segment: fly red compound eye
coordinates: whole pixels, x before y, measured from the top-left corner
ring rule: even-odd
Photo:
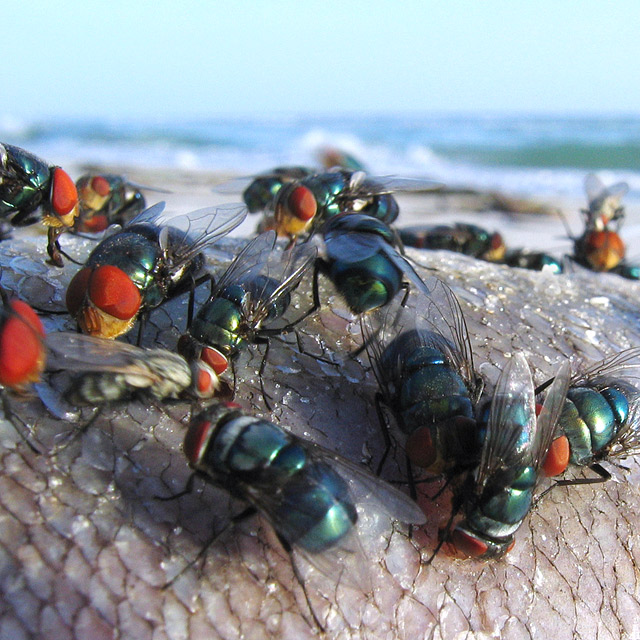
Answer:
[[[477,558],[483,556],[488,550],[488,545],[484,542],[476,537],[469,534],[459,529],[455,529],[451,535],[451,542],[457,552],[461,553],[469,557],[473,557]]]
[[[71,212],[78,203],[78,193],[74,183],[66,172],[58,167],[53,170],[53,183],[51,200],[53,210],[58,216],[63,216]]]
[[[107,216],[101,214],[97,214],[88,219],[83,220],[82,225],[82,231],[93,233],[104,231],[109,225],[108,221]]]
[[[26,303],[19,301],[14,301],[10,304],[16,314],[8,317],[2,327],[0,334],[0,384],[7,387],[19,387],[28,382],[36,380],[44,364],[44,347],[42,341],[44,330],[39,319],[33,311]]]
[[[295,188],[288,196],[288,205],[291,212],[295,217],[302,221],[306,221],[310,220],[315,216],[317,209],[317,205],[316,200],[312,192],[306,187],[301,185]]]
[[[38,334],[43,337],[45,336],[45,330],[39,317],[31,307],[26,303],[20,300],[14,300],[10,302],[11,308]]]
[[[554,440],[549,448],[547,455],[543,464],[542,469],[546,476],[550,477],[558,475],[564,472],[569,464],[570,456],[570,450],[569,441],[567,437],[563,435]]]
[[[124,271],[112,265],[102,265],[94,270],[89,281],[88,290],[89,298],[97,308],[110,315],[121,320],[129,320],[137,314],[141,304],[141,294],[131,279]]]
[[[196,375],[196,384],[198,395],[201,397],[211,397],[215,391],[215,384],[213,376],[206,370],[202,368],[199,368]]]
[[[91,268],[84,267],[71,280],[67,289],[66,298],[66,306],[71,316],[75,318],[82,308],[84,303],[90,277],[92,272]]]
[[[491,241],[491,248],[492,250],[496,250],[500,249],[504,246],[504,242],[502,237],[500,233],[495,232],[492,236]]]
[[[428,468],[435,463],[437,456],[437,451],[434,445],[430,427],[420,427],[412,432],[408,437],[406,446],[407,454],[412,463],[423,468]]]
[[[222,374],[228,367],[228,361],[226,357],[216,349],[209,347],[204,347],[201,352],[201,356],[200,357],[202,361],[209,365],[218,376]]]
[[[100,196],[104,197],[108,196],[111,190],[110,184],[104,177],[100,176],[96,176],[91,179],[91,187],[95,193],[96,193]]]
[[[205,420],[189,427],[184,441],[183,448],[185,454],[189,462],[193,465],[198,464],[205,450],[211,433],[213,429],[213,424],[209,421]]]

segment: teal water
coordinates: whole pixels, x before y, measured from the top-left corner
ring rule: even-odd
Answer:
[[[605,182],[626,180],[632,188],[629,197],[640,196],[640,116],[545,116],[478,114],[452,115],[405,115],[379,116],[274,117],[200,120],[96,121],[66,120],[28,122],[6,116],[0,119],[0,140],[24,147],[56,163],[106,163],[110,165],[168,167],[254,173],[282,164],[317,165],[319,149],[329,146],[339,147],[360,159],[373,173],[431,177],[455,186],[498,188],[512,192],[572,195],[582,194],[584,176],[587,171],[601,172]]]

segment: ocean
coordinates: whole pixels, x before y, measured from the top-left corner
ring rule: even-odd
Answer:
[[[583,197],[585,174],[596,171],[606,184],[623,180],[629,184],[628,200],[640,200],[640,116],[582,116],[469,114],[461,115],[416,114],[373,116],[278,116],[223,118],[192,120],[56,120],[24,121],[11,116],[0,117],[0,140],[26,148],[53,163],[62,165],[101,164],[112,166],[224,171],[246,176],[280,165],[318,165],[318,151],[326,147],[336,147],[360,159],[372,174],[431,178],[457,188],[496,189],[515,195]]]

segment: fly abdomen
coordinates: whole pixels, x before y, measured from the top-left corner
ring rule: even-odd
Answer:
[[[309,459],[305,450],[289,435],[273,423],[247,416],[241,416],[232,419],[222,425],[206,455],[205,464],[210,464],[220,473],[253,485],[261,485],[278,494],[278,503],[273,514],[287,532],[287,541],[301,546],[311,552],[320,552],[332,546],[350,531],[357,519],[357,512],[349,497],[348,488],[343,479],[324,463]]]
[[[319,553],[333,546],[351,531],[357,520],[357,511],[349,496],[348,488],[344,480],[326,464],[316,461],[307,464],[305,470],[291,478],[283,488],[283,500],[277,512],[288,528],[288,539],[311,553]],[[294,510],[290,505],[297,505]]]
[[[599,391],[585,387],[577,387],[569,390],[559,422],[562,429],[569,441],[571,453],[570,462],[579,465],[585,465],[590,463],[595,455],[613,440],[617,432],[627,419],[629,409],[629,405],[624,393],[613,387],[608,387]]]
[[[105,403],[118,401],[130,396],[131,392],[124,381],[125,376],[121,374],[93,373],[85,373],[76,381],[71,389],[69,398],[73,404],[80,405],[97,405]]]
[[[353,313],[358,314],[386,305],[395,295],[399,291],[402,281],[402,271],[384,255],[379,253],[364,260],[353,262],[334,261],[330,268],[330,278],[337,288],[348,302]]]

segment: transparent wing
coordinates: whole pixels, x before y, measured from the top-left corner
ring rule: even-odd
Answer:
[[[242,249],[216,283],[212,297],[217,297],[222,289],[232,284],[242,284],[256,277],[264,269],[269,257],[275,249],[277,237],[275,231],[268,231],[261,234],[251,241]]]
[[[368,468],[350,461],[336,453],[328,450],[316,444],[301,440],[310,452],[313,459],[320,460],[328,463],[348,483],[350,491],[357,505],[369,507],[377,513],[383,514],[390,520],[408,524],[420,525],[426,523],[426,516],[420,507],[408,496],[371,472]]]
[[[127,343],[110,340],[69,332],[53,332],[46,335],[46,345],[49,351],[47,366],[50,369],[63,369],[73,371],[102,371],[117,372],[125,370],[140,361],[144,361],[146,350]]]
[[[502,471],[511,469],[515,471],[533,463],[533,449],[536,427],[535,402],[533,383],[530,370],[525,358],[521,353],[516,353],[505,365],[495,387],[485,438],[482,448],[479,465],[476,472],[476,492],[480,495],[491,478]]]
[[[244,316],[249,324],[256,327],[267,317],[271,309],[280,299],[295,289],[306,272],[314,263],[317,253],[317,247],[307,243],[296,245],[284,252],[279,251],[276,246],[277,237],[275,231],[267,231],[251,241],[235,259],[216,284],[212,298],[218,297],[224,288],[231,285],[242,285],[253,294],[247,297],[243,311]]]
[[[255,175],[250,176],[241,176],[224,181],[212,187],[212,191],[216,193],[229,194],[241,194],[257,176]]]
[[[304,178],[314,173],[312,169],[305,167],[295,165],[279,167],[261,173],[245,176],[241,176],[227,180],[213,187],[213,192],[226,193],[241,193],[250,186],[254,181],[264,179],[273,179],[281,181],[283,183]]]
[[[541,411],[537,419],[537,427],[532,450],[532,459],[534,468],[538,471],[545,460],[548,450],[556,434],[556,426],[563,409],[567,393],[571,382],[570,373],[570,363],[567,361],[561,366],[547,395]]]
[[[400,255],[394,247],[383,241],[381,249],[387,256],[404,274],[408,279],[416,288],[419,291],[427,296],[430,296],[432,292],[431,288],[425,283],[405,257]]]
[[[629,187],[628,183],[624,182],[620,182],[609,186],[606,190],[608,196],[614,198],[618,200],[625,196],[629,192]]]
[[[308,243],[303,243],[292,247],[281,255],[276,254],[271,256],[267,263],[266,272],[267,277],[278,283],[274,290],[270,291],[268,296],[264,290],[262,294],[256,297],[257,304],[253,310],[254,322],[261,322],[269,314],[269,309],[281,299],[293,291],[297,287],[307,271],[313,266],[317,256],[317,247]]]
[[[362,233],[337,230],[335,231],[330,231],[324,234],[324,239],[327,255],[330,259],[350,263],[362,261],[374,255],[382,249],[383,245],[387,244],[382,237],[376,234]]]
[[[360,587],[368,590],[368,567],[381,531],[390,532],[394,521],[421,524],[426,520],[424,513],[410,498],[372,474],[365,468],[349,462],[340,456],[312,443],[295,438],[310,454],[305,469],[307,485],[311,492],[314,486],[321,488],[327,479],[323,467],[328,466],[346,482],[350,499],[357,512],[357,519],[350,532],[329,548],[319,553],[310,552],[296,543],[297,533],[280,514],[293,514],[300,511],[301,503],[292,496],[284,503],[282,492],[274,492],[272,488],[243,485],[242,489],[248,500],[263,513],[281,537],[299,554],[324,575],[349,586]]]
[[[130,181],[125,178],[123,178],[126,185],[134,189],[138,190],[145,191],[162,194],[169,194],[173,193],[169,190],[147,185],[143,185],[135,182]]]
[[[128,221],[124,228],[129,227],[135,224],[147,223],[152,224],[159,224],[158,221],[164,210],[166,205],[165,201],[161,201],[139,213],[139,214]]]
[[[436,277],[426,279],[426,286],[429,290],[428,296],[423,296],[419,303],[417,329],[426,330],[442,337],[444,341],[442,348],[447,357],[459,372],[471,394],[472,400],[477,402],[482,390],[482,384],[481,379],[475,370],[472,347],[466,321],[458,300],[454,293],[448,285]]]
[[[583,367],[571,377],[571,386],[588,386],[595,383],[599,380],[618,377],[640,388],[640,347],[634,347],[622,351],[606,358],[588,367]]]
[[[401,373],[401,363],[399,358],[391,362],[389,357],[385,357],[389,345],[396,339],[415,328],[415,315],[401,305],[397,295],[389,304],[378,308],[360,316],[360,320],[365,347],[375,376],[379,386],[385,398],[390,399],[395,395],[395,386],[400,379]]]
[[[602,196],[606,188],[604,184],[600,178],[596,174],[590,173],[585,177],[584,187],[589,202],[591,202]]]
[[[62,369],[74,374],[83,373],[98,374],[102,373],[117,374],[122,377],[118,383],[122,390],[137,391],[144,390],[159,398],[174,397],[189,387],[192,381],[191,367],[182,356],[161,348],[143,349],[125,343],[72,333],[59,332],[48,334],[46,342],[49,352],[47,365],[50,370]],[[103,396],[103,400],[112,399],[117,396]]]
[[[629,413],[626,421],[618,431],[613,442],[610,444],[609,457],[618,457],[622,458],[632,456],[640,453],[640,394],[633,396],[629,404]]]
[[[210,207],[197,210],[185,215],[169,216],[162,216],[156,220],[156,224],[172,230],[168,237],[169,243],[167,247],[174,269],[187,263],[196,255],[207,247],[226,235],[243,222],[247,214],[247,208],[241,204],[229,204],[215,207]]]
[[[339,231],[325,233],[324,239],[327,254],[330,259],[351,263],[364,260],[380,252],[384,253],[407,277],[418,289],[427,295],[431,294],[430,289],[407,260],[391,245],[385,241],[383,237],[376,234]]]
[[[438,190],[443,188],[444,184],[428,179],[420,179],[406,178],[395,176],[368,176],[362,172],[356,172],[358,179],[352,186],[350,195],[353,197],[362,197],[376,195],[382,195],[397,192],[429,192]]]

